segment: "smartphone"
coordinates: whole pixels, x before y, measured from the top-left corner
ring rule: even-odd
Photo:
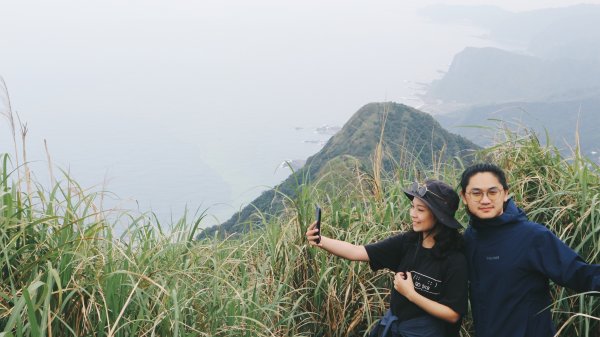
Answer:
[[[315,214],[316,224],[316,228],[320,231],[318,232],[319,236],[315,241],[318,245],[320,243],[321,239],[321,209],[317,204]]]

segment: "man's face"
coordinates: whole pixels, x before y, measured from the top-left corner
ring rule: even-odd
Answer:
[[[503,205],[508,199],[508,191],[504,190],[501,184],[496,176],[489,172],[479,172],[470,177],[465,193],[461,192],[463,202],[468,208],[471,214],[481,219],[490,219],[500,216],[503,212]]]

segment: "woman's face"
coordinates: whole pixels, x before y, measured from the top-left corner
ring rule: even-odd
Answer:
[[[414,197],[412,201],[412,205],[410,209],[410,214],[412,221],[412,226],[414,231],[426,234],[430,232],[434,228],[436,221],[435,217],[428,207],[423,201],[416,197]]]

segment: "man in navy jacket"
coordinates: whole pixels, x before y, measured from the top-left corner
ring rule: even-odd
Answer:
[[[517,337],[554,337],[555,331],[549,308],[552,302],[550,297],[549,280],[580,292],[587,291],[600,291],[600,265],[587,264],[572,250],[543,225],[529,221],[526,215],[509,197],[508,186],[504,172],[498,167],[492,164],[483,163],[471,166],[463,172],[461,180],[461,196],[470,216],[470,224],[465,233],[467,262],[469,267],[470,297],[476,337],[500,337],[504,336]]]

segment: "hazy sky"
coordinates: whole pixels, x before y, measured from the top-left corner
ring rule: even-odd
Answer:
[[[472,27],[438,26],[416,15],[416,10],[430,4],[498,5],[505,9],[517,11],[582,3],[578,1],[366,1],[185,1],[181,0],[161,1],[0,1],[0,74],[7,83],[13,107],[30,128],[28,148],[34,159],[43,160],[43,139],[47,139],[56,163],[74,170],[88,184],[98,183],[107,177],[118,182],[123,168],[140,174],[116,184],[119,193],[138,200],[169,186],[172,194],[166,200],[204,199],[192,192],[209,186],[223,194],[208,203],[252,198],[258,192],[247,193],[256,186],[273,185],[284,176],[272,173],[285,154],[286,144],[277,144],[295,126],[314,127],[326,124],[341,125],[365,103],[386,100],[402,101],[413,90],[414,82],[428,82],[445,70],[455,54],[468,45],[485,45],[489,42],[476,38],[481,32]],[[11,145],[5,119],[0,119],[0,152],[11,152]],[[161,185],[156,182],[191,173],[203,171],[195,182],[191,176],[178,183]],[[306,156],[319,149],[304,148],[290,156]],[[265,149],[282,147],[281,154],[267,154]]]

